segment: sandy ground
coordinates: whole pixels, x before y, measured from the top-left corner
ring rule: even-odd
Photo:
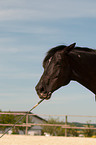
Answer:
[[[0,145],[96,145],[96,139],[94,138],[86,138],[70,137],[53,137],[37,136],[33,136],[17,135],[6,135],[1,138],[0,139]]]

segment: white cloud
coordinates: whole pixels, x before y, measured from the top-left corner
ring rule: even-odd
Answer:
[[[31,18],[35,18],[38,14],[36,11],[32,10],[27,10],[23,9],[25,10],[21,9],[12,9],[6,10],[8,9],[4,10],[1,10],[0,13],[0,20],[3,20],[1,21],[6,20],[27,20]]]
[[[12,73],[0,73],[0,78],[9,79],[30,79],[39,77],[41,75],[39,73],[35,74],[37,73],[22,73],[24,72],[20,73],[14,73],[16,72]]]
[[[7,48],[0,48],[0,53],[4,52],[5,53],[11,53],[9,52],[14,53],[19,52],[19,49],[15,48],[9,48],[5,47]]]
[[[88,1],[80,0],[82,1],[72,0],[74,1],[69,0],[65,1],[67,0],[61,1],[63,0],[57,1],[53,0],[50,2],[51,1],[46,1],[42,0],[37,2],[29,1],[29,2],[25,0],[26,1],[22,1],[18,4],[19,0],[17,3],[15,0],[15,2],[11,4],[12,1],[9,0],[6,4],[4,0],[4,3],[2,2],[2,7],[0,11],[0,21],[9,20],[30,20],[34,21],[35,20],[39,20],[39,21],[43,19],[47,20],[49,19],[53,20],[52,19],[66,18],[70,18],[87,17],[96,17],[96,10],[95,5],[96,7],[96,1]],[[4,4],[5,3],[6,6],[4,6]],[[7,5],[8,3],[8,7]]]

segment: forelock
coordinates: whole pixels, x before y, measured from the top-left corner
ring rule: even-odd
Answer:
[[[48,59],[49,61],[49,58],[53,56],[57,51],[59,51],[63,50],[66,46],[65,45],[62,45],[55,47],[51,49],[48,51],[46,56],[43,61],[43,67],[45,63]]]

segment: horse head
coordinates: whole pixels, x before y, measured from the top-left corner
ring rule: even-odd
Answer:
[[[71,76],[71,69],[68,57],[68,52],[69,54],[71,50],[74,49],[75,45],[75,43],[73,44],[69,45],[71,46],[66,46],[62,45],[51,49],[52,50],[49,50],[43,62],[43,66],[44,70],[43,75],[42,75],[40,80],[36,87],[37,94],[38,94],[41,99],[48,99],[50,98],[52,93],[56,90],[60,88],[61,86],[65,86],[66,85],[70,82]]]

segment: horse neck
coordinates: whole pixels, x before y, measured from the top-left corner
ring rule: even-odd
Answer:
[[[96,72],[96,66],[95,68],[94,64],[96,61],[96,54],[94,54],[90,53],[90,54],[86,52],[81,52],[77,53],[71,53],[70,56],[71,56],[70,58],[71,62],[70,60],[71,68],[72,72],[71,79],[78,82],[90,90],[94,93],[96,94],[96,76],[95,78]]]

